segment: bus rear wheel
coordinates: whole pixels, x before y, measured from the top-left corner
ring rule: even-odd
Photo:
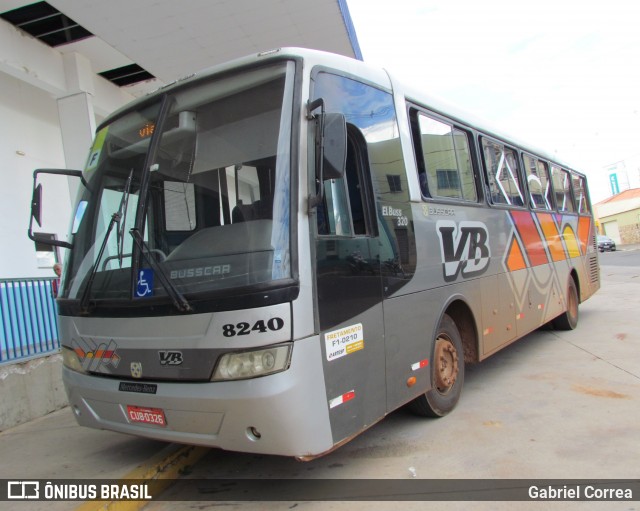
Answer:
[[[567,292],[567,310],[562,314],[553,320],[552,323],[553,327],[558,330],[572,330],[577,327],[579,316],[579,300],[576,285],[574,279],[570,277]]]
[[[431,389],[410,402],[408,406],[411,411],[417,415],[429,417],[441,417],[446,415],[454,409],[461,395],[464,379],[464,355],[461,337],[458,329],[452,318],[445,313],[438,328],[434,344],[434,351],[430,367]]]

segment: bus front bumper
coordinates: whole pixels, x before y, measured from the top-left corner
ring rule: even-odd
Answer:
[[[86,375],[64,368],[63,379],[71,406],[80,425],[173,442],[214,447],[235,451],[302,457],[314,456],[330,450],[333,446],[319,340],[316,336],[294,342],[290,368],[280,373],[249,380],[204,383],[135,381]],[[127,407],[161,410],[166,420],[166,425],[132,422]],[[122,391],[121,382],[157,385],[155,393]],[[124,384],[122,388],[136,388]]]

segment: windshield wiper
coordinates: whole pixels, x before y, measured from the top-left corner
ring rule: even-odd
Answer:
[[[132,168],[128,177],[123,194],[122,200],[119,209],[121,212],[122,217],[117,220],[118,225],[117,236],[117,255],[120,268],[122,268],[122,263],[124,239],[124,231],[126,224],[126,218],[132,178],[133,172],[133,168]]]
[[[182,312],[194,312],[188,301],[167,276],[162,268],[153,258],[142,236],[137,228],[132,228],[129,232],[133,238],[140,252],[150,265],[154,271],[158,274],[160,282],[172,300],[176,308]]]
[[[91,268],[87,283],[80,302],[80,308],[82,313],[89,313],[88,305],[91,289],[102,257],[112,230],[115,224],[118,224],[118,236],[120,235],[120,223],[124,214],[126,218],[126,211],[123,210],[128,202],[129,192],[132,180],[133,168],[132,168],[127,179],[117,211],[113,213],[106,232],[101,244],[96,260]],[[118,257],[121,265],[122,258],[121,251],[120,238],[118,237],[117,243]]]

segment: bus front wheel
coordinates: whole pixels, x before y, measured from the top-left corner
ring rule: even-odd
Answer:
[[[430,367],[431,389],[409,403],[409,409],[417,415],[429,417],[441,417],[448,414],[456,405],[460,397],[464,380],[464,355],[461,337],[458,329],[452,318],[445,314],[442,319],[437,331],[434,346],[434,351]]]

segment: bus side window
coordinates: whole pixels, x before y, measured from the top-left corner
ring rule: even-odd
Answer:
[[[547,163],[527,154],[523,154],[524,167],[529,193],[531,207],[535,209],[542,209],[551,210],[552,208],[549,176]]]
[[[419,131],[419,137],[414,132],[414,143],[421,148],[421,154],[416,154],[418,163],[420,188],[424,196],[460,199],[470,201],[477,201],[477,196],[467,133],[446,123],[427,116],[420,112],[417,116],[417,123],[412,122],[412,128]]]
[[[571,190],[571,179],[569,173],[565,170],[553,165],[552,168],[552,181],[557,208],[559,212],[566,212],[573,213],[575,210]]]
[[[359,131],[355,126],[348,124],[346,172],[343,178],[327,180],[324,184],[324,196],[322,204],[318,208],[317,214],[318,228],[318,234],[343,236],[362,235],[369,234],[372,229],[368,227],[371,223],[368,205],[370,201],[370,194],[366,179],[368,167],[366,153],[366,143]]]
[[[482,146],[484,158],[485,174],[487,178],[490,192],[490,202],[494,204],[500,204],[518,206],[524,206],[525,202],[520,181],[516,153],[514,150],[494,141],[482,137]]]
[[[578,213],[583,214],[590,214],[590,210],[589,203],[586,196],[586,187],[585,178],[581,176],[576,175],[572,175],[573,187],[574,195],[577,205],[577,209]]]

